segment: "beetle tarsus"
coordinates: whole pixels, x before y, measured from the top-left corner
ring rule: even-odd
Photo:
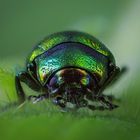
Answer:
[[[92,110],[112,110],[118,107],[119,106],[112,103],[112,102],[114,98],[112,95],[103,95],[103,94],[99,96],[96,95],[96,97],[93,93],[93,95],[90,95],[86,96],[87,99],[93,102],[98,102],[102,104],[101,106],[87,105],[88,108]]]
[[[107,109],[109,109],[104,106],[99,106],[89,105],[87,106],[90,110],[94,111],[95,110],[101,110],[102,111]]]
[[[108,97],[104,95],[104,96],[97,97],[98,101],[102,103],[104,107],[105,106],[106,106],[108,110],[112,110],[118,107],[119,106],[114,104],[110,101],[105,99],[107,98],[104,97]]]
[[[47,94],[43,94],[38,96],[30,95],[28,98],[28,100],[32,102],[34,104],[43,100],[49,97],[45,95]]]
[[[105,105],[100,106],[88,105],[87,106],[89,109],[94,111],[95,110],[103,110],[101,111],[106,110],[110,110],[110,111],[118,107],[117,105],[113,105],[113,104],[109,106],[103,106]]]

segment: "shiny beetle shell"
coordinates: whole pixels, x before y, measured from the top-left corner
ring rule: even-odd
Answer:
[[[114,57],[108,48],[98,40],[92,36],[88,34],[80,32],[74,31],[67,31],[63,32],[55,33],[46,38],[42,41],[36,46],[34,48],[27,60],[26,65],[26,70],[18,73],[15,78],[15,82],[18,98],[19,96],[19,102],[22,103],[27,99],[35,103],[44,99],[52,99],[53,103],[59,106],[64,109],[68,108],[72,105],[76,108],[86,107],[92,110],[104,110],[106,109],[111,110],[119,106],[112,104],[112,96],[105,95],[102,93],[105,88],[116,81],[122,74],[125,70],[125,68],[121,69],[116,66]],[[37,96],[32,95],[28,96],[25,94],[20,82],[24,82],[32,89],[38,92],[40,94]],[[90,102],[98,102],[100,103],[96,106]]]
[[[104,82],[108,75],[109,71],[109,65],[111,62],[114,66],[115,65],[115,61],[114,57],[108,48],[107,48],[98,40],[92,36],[88,34],[80,32],[70,31],[72,32],[64,32],[56,33],[48,37],[41,42],[35,47],[26,63],[30,64],[34,61],[35,61],[37,65],[36,66],[38,79],[42,85],[44,85],[46,81],[53,72],[66,67],[72,66],[80,68],[87,70],[93,74],[98,74],[96,75],[100,78],[100,82]]]

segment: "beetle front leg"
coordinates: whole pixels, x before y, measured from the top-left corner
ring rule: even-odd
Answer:
[[[20,78],[17,76],[15,78],[15,84],[18,98],[19,99],[19,103],[23,103],[25,100],[25,94],[22,87],[20,82]]]
[[[32,89],[36,91],[41,91],[41,86],[40,88],[39,84],[37,84],[27,72],[23,71],[23,72],[18,73],[15,78],[15,83],[18,99],[19,97],[19,103],[23,103],[26,99],[26,98],[25,94],[21,85],[21,82],[24,82],[26,84]]]
[[[95,96],[93,95],[88,96],[90,95],[86,96],[88,100],[92,101],[92,102],[96,101],[94,102],[98,102],[102,104],[103,105],[99,106],[88,105],[88,108],[91,108],[93,110],[97,110],[95,109],[100,110],[112,110],[118,107],[119,106],[114,104],[110,101],[113,99],[109,99],[109,97],[105,95],[96,96],[98,95]]]
[[[104,105],[102,106],[105,106],[109,109],[107,110],[112,110],[118,107],[118,105],[113,104],[111,101],[107,100],[105,95],[102,96],[102,95],[98,97],[97,96],[97,100],[102,104]],[[108,97],[107,96],[107,98],[108,98]]]
[[[48,98],[48,94],[43,94],[36,96],[34,95],[30,95],[28,98],[28,100],[32,102],[34,104],[43,100],[47,98]]]
[[[109,106],[102,103],[101,105],[95,105],[89,104],[87,103],[86,107],[89,108],[89,109],[94,111],[95,110],[102,110],[100,111],[107,110],[112,110],[108,107]],[[89,96],[89,93],[86,97],[89,101],[96,102],[102,102],[99,100],[102,100],[98,98],[100,97],[95,96],[90,94]]]
[[[102,86],[101,84],[101,89],[99,91],[99,95],[106,87],[111,86],[121,78],[121,76],[127,72],[127,67],[123,67],[121,70],[119,67],[115,66],[112,64],[110,64],[110,66],[112,70],[109,74],[109,77],[108,78]]]
[[[105,106],[97,106],[91,105],[87,105],[88,108],[93,111],[97,110],[104,111],[102,110],[107,110],[109,109]]]

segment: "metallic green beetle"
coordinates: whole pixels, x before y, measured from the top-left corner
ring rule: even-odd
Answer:
[[[53,103],[59,106],[64,109],[72,106],[76,108],[86,107],[92,110],[98,109],[99,110],[104,110],[106,109],[111,110],[119,106],[112,104],[112,96],[109,96],[102,94],[103,90],[109,85],[118,79],[122,74],[125,70],[125,68],[120,69],[120,68],[116,66],[114,57],[110,51],[98,40],[92,36],[88,34],[80,32],[74,31],[67,31],[53,34],[49,36],[42,41],[35,47],[27,60],[26,66],[26,70],[21,72],[16,75],[15,80],[16,88],[20,103],[23,103],[27,98],[24,92],[20,82],[25,82],[30,88],[41,93],[37,96],[29,95],[28,99],[33,101],[34,103],[40,101],[44,99],[52,99]]]

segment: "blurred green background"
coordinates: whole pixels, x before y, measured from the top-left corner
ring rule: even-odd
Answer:
[[[63,0],[56,1],[50,0],[23,0],[25,1],[17,0],[0,0],[0,109],[0,139],[29,139],[27,138],[36,139],[63,139],[67,140],[88,139],[96,140],[104,139],[125,140],[123,139],[132,140],[140,140],[140,97],[139,90],[140,76],[139,72],[140,66],[140,15],[139,17],[140,9],[140,0],[69,0],[71,1]],[[14,74],[16,69],[24,69],[25,60],[32,48],[34,46],[41,40],[48,35],[55,32],[64,30],[74,30],[85,31],[95,36],[108,46],[115,56],[118,66],[122,67],[124,65],[128,67],[128,71],[116,85],[115,85],[104,92],[113,94],[121,100],[119,108],[111,112],[106,111],[102,112],[97,111],[93,112],[85,110],[77,112],[65,113],[61,113],[58,108],[55,107],[48,103],[44,102],[34,105],[26,103],[24,106],[18,109],[8,104],[17,100],[14,84]],[[26,92],[33,92],[27,86],[23,85]]]

